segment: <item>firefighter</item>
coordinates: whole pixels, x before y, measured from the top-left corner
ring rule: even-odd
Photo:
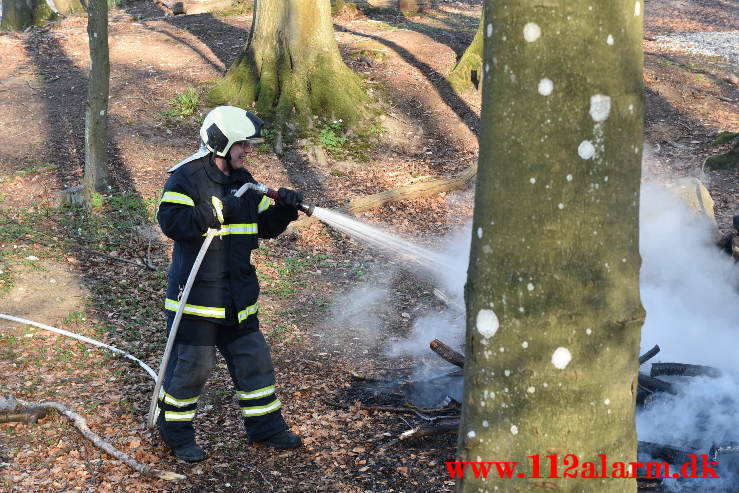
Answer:
[[[214,364],[216,346],[225,359],[240,407],[249,442],[258,442],[280,449],[290,449],[302,445],[300,437],[290,431],[281,414],[281,401],[277,398],[274,372],[268,345],[259,329],[258,306],[259,284],[249,255],[258,247],[258,238],[273,238],[283,232],[289,223],[297,218],[297,207],[303,200],[302,193],[284,188],[277,190],[281,200],[275,204],[267,197],[250,190],[238,198],[233,193],[246,182],[256,182],[245,167],[245,160],[253,151],[253,145],[261,141],[262,121],[252,113],[232,106],[221,106],[212,110],[206,117],[200,131],[201,150],[170,169],[171,175],[165,185],[157,216],[162,231],[175,242],[169,271],[165,305],[168,332],[180,303],[179,299],[208,228],[218,230],[204,258],[187,300],[163,381],[158,403],[156,420],[160,435],[176,456],[188,462],[197,462],[207,457],[195,440],[193,421],[202,390]]]

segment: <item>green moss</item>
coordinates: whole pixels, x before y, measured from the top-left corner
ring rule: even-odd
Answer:
[[[252,65],[249,61],[252,57],[246,53],[240,56],[229,69],[224,77],[217,81],[208,93],[207,98],[209,105],[214,106],[225,104],[231,104],[242,107],[250,106],[255,100],[260,88],[257,80],[253,72]]]
[[[57,19],[57,14],[54,13],[45,1],[39,1],[35,9],[34,8],[33,21],[34,25],[40,26],[51,20]]]
[[[242,15],[250,13],[253,11],[253,2],[248,2],[238,1],[232,3],[232,7],[230,9],[226,9],[219,11],[214,12],[215,15],[221,17],[228,17]]]
[[[2,21],[0,23],[0,30],[11,30],[20,31],[33,24],[33,10],[28,7],[24,2],[5,2],[3,9]]]
[[[739,166],[739,144],[737,142],[729,152],[711,157],[705,160],[705,168],[713,170],[720,170],[737,169]]]
[[[345,0],[335,0],[332,5],[331,10],[332,15],[336,15],[335,14],[343,9],[347,3]]]
[[[461,93],[473,89],[479,89],[482,76],[483,39],[482,30],[483,22],[481,21],[477,31],[470,45],[465,51],[462,57],[446,79],[457,93]]]
[[[255,77],[253,57],[247,53],[234,64],[224,77],[209,91],[208,100],[210,104],[231,104],[242,107],[250,107],[254,104],[256,111],[265,117],[283,123],[289,120],[296,120],[305,126],[315,115],[332,119],[342,119],[350,128],[367,115],[365,107],[369,100],[361,80],[358,76],[342,63],[337,63],[329,57],[318,55],[308,72],[291,66],[287,57],[264,60],[261,65],[259,79]]]
[[[372,27],[373,27],[379,30],[386,30],[390,31],[399,30],[399,28],[395,26],[383,21],[374,20],[370,20],[367,22],[371,22]]]
[[[388,59],[387,51],[383,45],[378,42],[371,40],[367,40],[356,43],[350,54],[355,57],[364,56],[376,61],[378,60],[383,61]]]
[[[739,132],[734,132],[722,131],[711,143],[712,146],[719,146],[730,142],[739,136]]]

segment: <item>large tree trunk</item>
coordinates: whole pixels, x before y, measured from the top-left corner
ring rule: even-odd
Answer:
[[[33,25],[52,18],[56,16],[44,0],[3,0],[2,15],[2,20],[0,23],[0,30],[12,30],[19,31]]]
[[[342,120],[350,125],[358,121],[365,113],[364,105],[368,99],[362,87],[360,79],[342,61],[334,35],[331,18],[330,0],[257,0],[255,5],[254,22],[246,49],[229,69],[225,76],[210,94],[213,101],[247,107],[256,101],[256,109],[262,114],[275,117],[282,122],[294,115],[306,122],[313,114]]]
[[[446,79],[458,93],[464,92],[471,89],[481,90],[482,80],[483,32],[484,14],[481,17],[478,29],[472,41]]]
[[[492,490],[493,483],[500,491],[540,491],[547,486],[561,492],[592,491],[621,493],[636,490],[635,479],[550,479],[549,455],[558,454],[560,477],[566,453],[599,464],[598,454],[606,454],[608,461],[636,461],[636,442],[634,414],[640,331],[644,316],[639,296],[638,210],[642,140],[642,3],[630,1],[592,2],[577,0],[532,3],[503,0],[486,3],[483,109],[472,246],[466,290],[467,322],[464,401],[458,448],[460,461],[519,461],[517,473],[532,474],[530,455],[541,454],[541,479],[476,479],[469,471],[460,484],[461,492]]]
[[[88,99],[86,107],[85,146],[85,167],[84,182],[88,190],[104,191],[108,188],[107,151],[107,142],[108,138],[107,123],[110,66],[109,65],[107,5],[107,0],[89,0],[88,11],[88,30],[91,67],[88,88]]]

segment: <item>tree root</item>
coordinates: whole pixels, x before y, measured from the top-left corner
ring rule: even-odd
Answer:
[[[124,463],[136,471],[147,476],[155,477],[169,481],[178,481],[186,478],[186,476],[170,471],[164,471],[153,468],[139,462],[129,455],[117,449],[98,435],[90,430],[84,417],[73,411],[61,403],[50,401],[38,403],[31,403],[18,399],[18,403],[29,408],[45,410],[48,409],[53,409],[66,416],[85,438],[89,440],[97,447],[116,459]]]

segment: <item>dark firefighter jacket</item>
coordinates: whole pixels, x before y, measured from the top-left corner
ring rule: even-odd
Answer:
[[[289,222],[297,218],[297,211],[290,206],[272,205],[269,198],[249,190],[241,197],[239,210],[227,212],[223,225],[219,226],[211,205],[213,196],[220,198],[233,193],[246,182],[256,183],[251,175],[243,169],[234,171],[227,177],[215,165],[209,153],[176,169],[166,183],[157,216],[162,232],[175,241],[169,273],[165,304],[165,309],[173,313],[177,311],[181,294],[209,227],[219,228],[203,260],[186,303],[183,318],[207,320],[224,325],[238,324],[243,329],[258,330],[257,318],[259,287],[254,267],[250,261],[250,252],[258,247],[258,238],[273,238],[284,231]]]

